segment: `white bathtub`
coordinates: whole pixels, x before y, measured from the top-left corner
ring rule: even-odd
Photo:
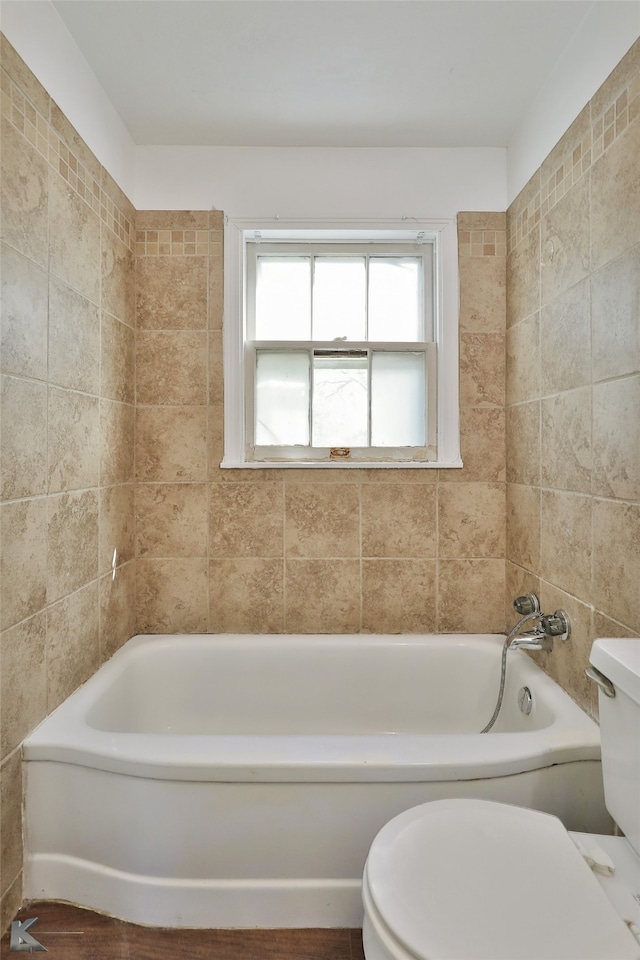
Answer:
[[[490,734],[478,735],[493,713],[499,684],[502,636],[140,636],[132,639],[82,687],[46,719],[24,743],[26,798],[25,897],[68,900],[135,922],[165,926],[216,927],[359,926],[362,920],[360,882],[369,844],[382,825],[400,811],[428,800],[449,797],[491,798],[556,813],[571,830],[608,833],[610,822],[603,803],[598,727],[522,651],[510,652],[502,716]],[[528,717],[519,711],[516,695],[524,684],[533,692],[533,710]]]

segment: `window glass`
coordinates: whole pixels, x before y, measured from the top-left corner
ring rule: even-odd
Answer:
[[[365,350],[358,356],[334,356],[322,355],[315,351],[313,361],[313,387],[312,442],[313,447],[368,447],[368,360]]]
[[[371,445],[376,446],[426,446],[425,354],[421,353],[374,352],[371,361]]]
[[[258,351],[256,359],[255,408],[255,442],[260,445],[288,446],[309,444],[309,352],[284,352]]]
[[[314,263],[313,290],[313,340],[340,340],[362,341],[366,339],[366,266],[364,257],[339,258],[335,257],[316,257]]]
[[[259,257],[257,259],[257,273],[255,297],[255,322],[256,340],[308,340],[311,336],[311,259],[299,257]]]
[[[422,340],[424,323],[421,313],[421,292],[420,273],[421,261],[416,258],[393,258],[371,257],[369,265],[369,306],[368,339],[382,341],[386,340],[414,342]]]

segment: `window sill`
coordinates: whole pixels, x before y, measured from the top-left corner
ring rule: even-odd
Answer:
[[[417,462],[413,461],[397,461],[393,462],[381,461],[285,461],[238,461],[223,460],[220,464],[220,469],[293,469],[364,469],[450,469],[463,468],[462,460],[448,462],[442,461]]]

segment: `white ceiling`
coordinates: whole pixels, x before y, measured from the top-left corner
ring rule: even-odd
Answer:
[[[580,0],[54,0],[54,5],[133,138],[138,145],[422,147],[505,147],[593,3]]]

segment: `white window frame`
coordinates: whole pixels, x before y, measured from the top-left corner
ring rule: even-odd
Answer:
[[[226,217],[225,222],[224,253],[224,313],[223,336],[224,384],[224,455],[221,468],[341,468],[418,468],[461,467],[459,440],[459,421],[457,228],[454,220],[349,221],[290,221],[255,219],[233,219]],[[437,346],[437,370],[436,449],[435,460],[391,460],[387,451],[383,460],[248,459],[246,433],[247,405],[253,401],[245,386],[246,340],[246,296],[247,242],[254,242],[257,233],[266,241],[278,240],[285,236],[293,242],[317,239],[318,233],[330,231],[341,242],[352,240],[414,243],[423,237],[433,242],[435,250],[434,277],[434,339]]]

